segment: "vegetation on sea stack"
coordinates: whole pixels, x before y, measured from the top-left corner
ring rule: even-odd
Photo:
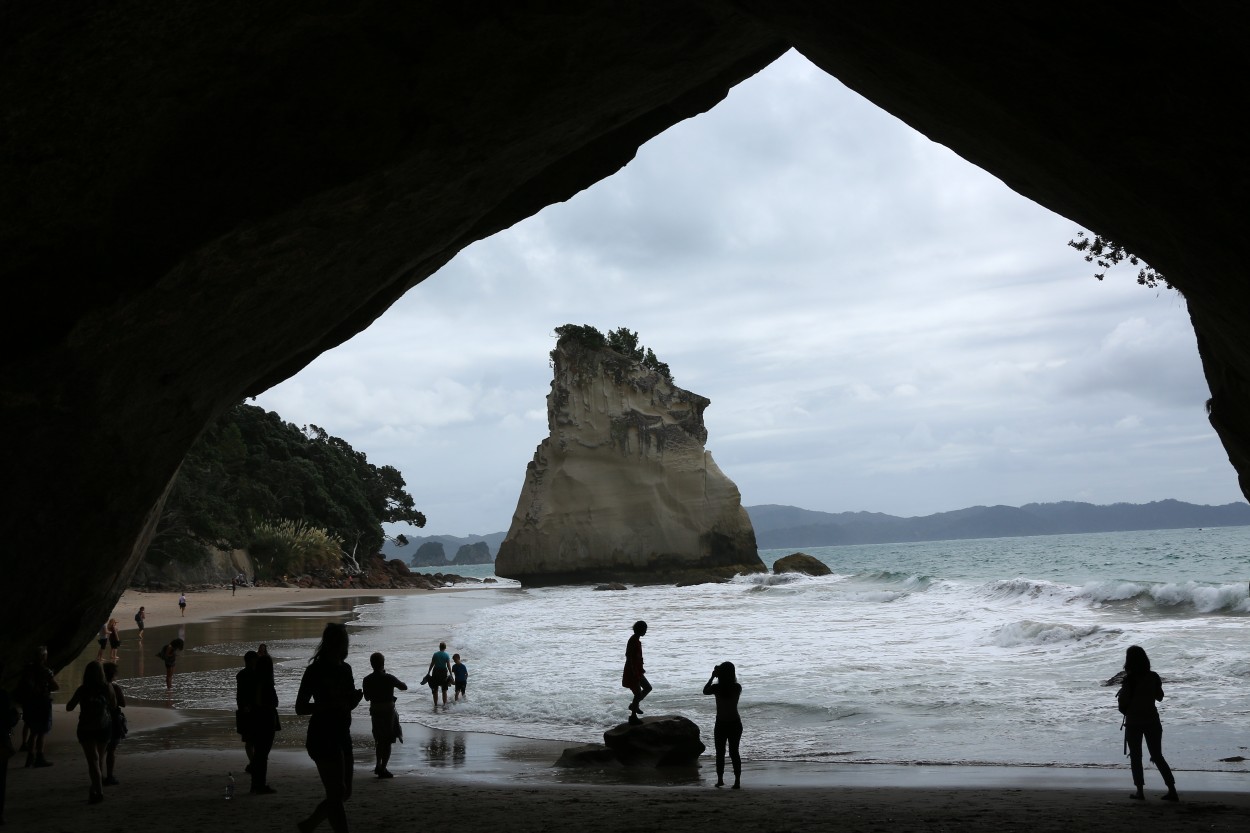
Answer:
[[[567,324],[556,328],[555,333],[560,340],[570,340],[588,350],[596,350],[611,349],[624,357],[660,374],[672,383],[671,371],[668,364],[660,362],[651,348],[645,348],[639,344],[638,333],[625,327],[619,327],[605,335],[592,325],[581,325]],[[552,351],[553,362],[556,351]]]
[[[375,466],[345,441],[314,425],[300,428],[259,407],[239,403],[210,426],[188,452],[174,483],[146,559],[193,563],[205,557],[206,547],[252,550],[263,578],[342,565],[354,572],[360,560],[379,551],[384,540],[383,523],[405,522],[424,527],[425,516],[415,508],[399,470],[389,466]]]

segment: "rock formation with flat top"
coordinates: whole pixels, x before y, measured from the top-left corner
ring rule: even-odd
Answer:
[[[541,442],[527,468],[523,489],[507,536],[496,555],[496,573],[531,585],[617,581],[648,583],[725,579],[739,573],[765,571],[757,553],[754,532],[736,486],[722,473],[704,446],[707,434],[702,416],[709,399],[675,386],[668,376],[608,348],[594,349],[564,335],[553,352],[554,377],[547,400],[550,435]]]

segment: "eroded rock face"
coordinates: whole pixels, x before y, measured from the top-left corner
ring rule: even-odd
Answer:
[[[527,469],[523,488],[509,531],[496,558],[496,574],[531,584],[590,583],[613,581],[656,583],[763,571],[752,527],[736,486],[724,475],[704,447],[707,435],[702,414],[711,401],[674,385],[667,377],[611,350],[588,349],[566,335],[553,352],[554,377],[547,400],[550,436],[542,441]]]

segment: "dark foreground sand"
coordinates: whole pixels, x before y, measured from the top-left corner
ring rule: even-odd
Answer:
[[[698,772],[670,778],[628,772],[588,773],[550,767],[563,744],[410,727],[391,764],[397,778],[382,782],[371,777],[372,753],[364,714],[357,721],[356,790],[347,812],[354,831],[638,831],[675,830],[684,833],[744,833],[748,831],[994,831],[1011,830],[1083,832],[1197,830],[1250,831],[1250,775],[1239,773],[1177,773],[1183,802],[1175,805],[1159,801],[1158,773],[1148,771],[1147,802],[1130,802],[1128,771],[939,767],[801,766],[747,762],[743,791],[716,790],[710,755]],[[291,831],[323,795],[314,767],[302,750],[303,722],[287,717],[270,765],[270,782],[279,792],[266,796],[248,796],[241,751],[225,714],[181,712],[164,706],[132,706],[127,710],[132,732],[119,751],[118,786],[108,787],[104,803],[89,807],[86,768],[61,697],[48,755],[54,767],[24,770],[20,756],[10,761],[5,831],[198,833],[202,831]],[[311,601],[311,594],[259,594],[226,603],[224,591],[208,605],[191,597],[193,611],[221,615],[252,607]],[[238,775],[236,798],[226,801],[223,790],[228,770]]]

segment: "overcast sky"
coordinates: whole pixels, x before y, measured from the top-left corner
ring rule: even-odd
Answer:
[[[370,328],[256,400],[296,425],[315,424],[348,441],[376,464],[397,466],[429,523],[419,534],[479,535],[508,528],[534,448],[545,436],[553,328],[566,323],[629,327],[671,367],[676,384],[709,398],[707,447],[750,505],[774,503],[832,512],[866,510],[911,517],[977,505],[1079,500],[1102,504],[1175,498],[1210,505],[1242,500],[1233,470],[1204,413],[1205,386],[1184,301],[1176,292],[1141,288],[1127,265],[1101,282],[1067,243],[1080,226],[1037,205],[869,103],[792,52],[736,89],[711,112],[678,125],[641,148],[635,160],[615,176],[469,249],[413,290]]]

